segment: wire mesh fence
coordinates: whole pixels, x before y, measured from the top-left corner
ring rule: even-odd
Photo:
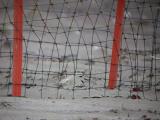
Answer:
[[[160,100],[160,34],[160,19],[159,14],[160,8],[160,4],[159,0],[125,0],[124,17],[122,25],[122,37],[120,51],[118,55],[118,72],[116,73],[117,81],[116,88],[112,90],[108,89],[108,85],[111,65],[112,65],[113,49],[112,45],[116,34],[114,34],[116,20],[117,0],[24,0],[23,7],[23,59],[22,74],[22,81],[20,85],[22,89],[21,96],[25,97],[40,98],[47,98],[51,99],[58,98],[62,99],[73,98],[85,98],[120,97],[136,99]],[[14,31],[14,1],[10,0],[0,0],[0,15],[2,19],[0,21],[0,46],[0,96],[8,96],[12,95],[13,79],[13,58],[15,54],[13,49],[14,39],[13,35]]]

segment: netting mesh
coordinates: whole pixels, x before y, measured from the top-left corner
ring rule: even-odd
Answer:
[[[41,98],[59,98],[63,99],[72,98],[86,98],[90,97],[94,98],[105,97],[120,97],[138,99],[160,100],[160,34],[160,19],[159,14],[160,8],[160,4],[159,0],[126,0],[125,5],[125,9],[123,25],[122,40],[119,60],[117,77],[118,77],[116,88],[112,90],[107,89],[107,85],[109,80],[112,52],[112,48],[114,28],[116,17],[116,12],[117,0],[24,0],[24,6],[23,39],[23,77],[21,86],[22,86],[22,96],[26,97]],[[13,17],[13,0],[0,0],[0,15],[2,19],[0,21],[0,73],[0,95],[2,96],[11,95],[12,91],[13,48],[13,26],[14,22]]]

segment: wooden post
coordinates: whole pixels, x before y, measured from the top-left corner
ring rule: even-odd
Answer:
[[[122,31],[122,27],[124,16],[125,4],[125,0],[118,0],[116,14],[116,18],[114,32],[113,44],[112,49],[112,56],[110,70],[109,79],[108,88],[110,89],[114,89],[116,87],[117,79],[118,66],[119,62],[120,47],[121,43]]]
[[[13,83],[12,90],[12,95],[15,96],[21,96],[21,90],[22,74],[22,55],[23,37],[22,33],[23,35],[23,0],[14,0],[14,24],[13,22],[14,26],[14,33],[13,50],[13,64],[12,79]]]

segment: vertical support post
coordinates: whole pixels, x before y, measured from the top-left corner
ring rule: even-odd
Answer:
[[[21,96],[21,90],[22,74],[22,50],[23,42],[22,42],[23,37],[22,33],[23,35],[23,0],[14,0],[14,33],[13,50],[13,64],[12,79],[13,83],[12,90],[12,95],[15,96]]]
[[[111,64],[109,78],[108,88],[110,89],[114,89],[116,87],[117,79],[118,65],[119,61],[120,47],[121,43],[122,31],[122,27],[124,15],[125,5],[125,0],[118,0],[116,12],[116,18],[114,30],[114,36],[113,40],[112,53]]]

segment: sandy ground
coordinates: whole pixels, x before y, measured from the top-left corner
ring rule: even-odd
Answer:
[[[57,100],[59,99],[51,100],[41,100],[25,98],[13,98],[1,97],[0,102],[0,120],[160,120],[160,106],[159,102],[153,101],[152,102],[144,100],[133,100],[118,98],[120,99],[112,99],[108,98],[98,99],[84,99],[78,100],[80,99],[72,100]]]

